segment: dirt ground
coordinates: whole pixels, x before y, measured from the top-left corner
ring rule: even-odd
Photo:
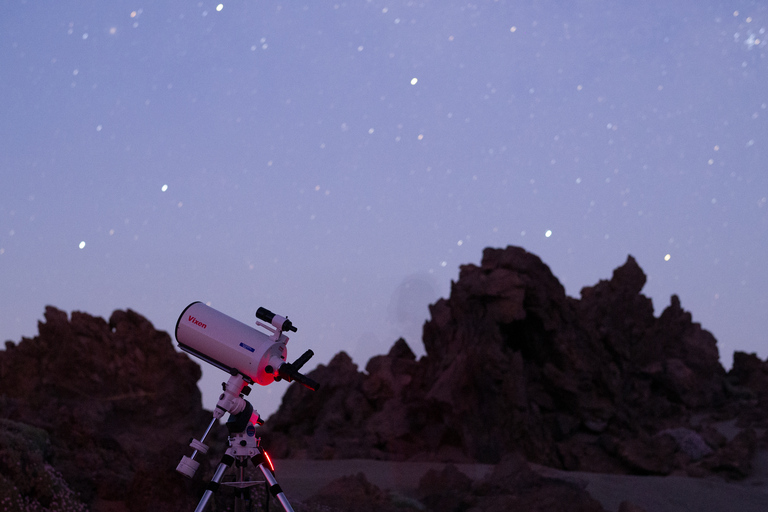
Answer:
[[[712,478],[699,479],[678,476],[658,477],[625,476],[576,472],[566,472],[540,467],[533,467],[543,475],[575,482],[584,488],[610,512],[616,512],[621,502],[626,500],[651,512],[763,512],[768,511],[768,451],[762,451],[756,457],[754,474],[747,480],[739,482],[729,482]],[[311,496],[328,483],[343,476],[364,473],[368,480],[382,489],[406,496],[412,496],[422,476],[430,469],[442,469],[444,463],[392,462],[368,460],[279,460],[275,462],[277,479],[289,500],[301,501]],[[493,467],[489,465],[475,464],[457,464],[457,468],[473,479],[482,479]]]

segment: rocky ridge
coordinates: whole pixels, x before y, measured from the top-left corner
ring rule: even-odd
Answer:
[[[267,422],[269,446],[278,457],[317,458],[363,458],[497,463],[505,454],[521,454],[528,461],[560,469],[629,474],[717,474],[736,479],[749,474],[751,458],[758,446],[766,444],[765,430],[768,425],[768,363],[748,354],[735,353],[733,369],[727,373],[720,364],[716,340],[684,311],[676,295],[657,318],[650,299],[640,293],[647,278],[632,256],[606,280],[582,290],[580,299],[568,297],[559,281],[539,258],[516,246],[503,249],[485,249],[481,265],[464,265],[449,297],[430,306],[431,319],[424,324],[423,339],[427,355],[417,360],[405,341],[399,339],[387,354],[372,358],[362,372],[343,351],[308,375],[323,384],[316,394],[294,385],[287,391],[280,408]],[[726,424],[737,428],[735,437],[720,427]]]
[[[45,312],[45,322],[39,322],[39,336],[18,343],[6,342],[6,349],[0,352],[0,426],[0,502],[23,503],[19,510],[84,510],[87,505],[93,510],[117,512],[131,510],[192,510],[200,494],[198,482],[189,482],[174,472],[181,455],[187,454],[189,439],[202,433],[210,420],[210,413],[204,411],[197,383],[201,375],[200,367],[185,355],[175,352],[169,334],[155,330],[148,320],[133,311],[115,311],[108,321],[79,312],[72,313],[70,321],[66,313],[49,306]]]
[[[495,472],[483,481],[469,482],[450,467],[423,480],[417,502],[393,502],[386,492],[355,476],[337,482],[295,510],[333,510],[356,509],[501,510],[517,504],[533,510],[600,509],[583,490],[532,474],[525,461],[561,469],[640,475],[717,475],[737,479],[749,474],[755,450],[765,446],[768,423],[768,363],[753,354],[735,353],[733,367],[727,374],[719,363],[716,340],[683,310],[677,297],[655,318],[650,300],[641,293],[646,277],[631,255],[607,280],[582,290],[580,299],[570,298],[542,260],[520,248],[486,249],[481,265],[464,265],[449,297],[434,304],[424,328],[425,357],[418,360],[404,340],[398,340],[387,354],[373,357],[362,372],[343,351],[308,375],[323,385],[316,393],[291,384],[280,407],[261,432],[268,450],[278,457],[329,459],[364,458],[391,460],[499,463]],[[215,451],[225,445],[223,428],[214,429],[207,442],[212,448],[194,481],[185,479],[173,471],[192,436],[200,436],[212,416],[202,408],[198,386],[200,367],[175,349],[170,336],[133,311],[115,311],[108,320],[48,307],[36,337],[8,343],[0,355],[0,501],[7,510],[47,510],[108,512],[193,509],[221,454]],[[338,495],[356,496],[359,502],[338,503]]]

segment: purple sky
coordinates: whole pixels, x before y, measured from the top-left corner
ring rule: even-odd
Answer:
[[[0,29],[0,341],[34,336],[46,305],[108,317],[114,309],[134,309],[171,334],[181,309],[198,299],[249,325],[259,305],[290,318],[299,329],[288,344],[290,360],[311,347],[316,353],[307,370],[345,349],[361,367],[403,335],[417,354],[424,354],[420,336],[429,303],[446,296],[461,264],[479,263],[483,247],[518,245],[542,257],[572,296],[610,275],[631,253],[649,277],[643,292],[653,299],[657,316],[675,293],[695,320],[717,337],[724,366],[729,367],[734,349],[768,355],[768,7],[767,2],[620,2],[406,1],[290,2],[254,1],[194,2],[180,1],[6,1]],[[285,383],[254,390],[250,400],[266,416],[278,406]],[[225,374],[203,363],[205,404],[211,408]]]

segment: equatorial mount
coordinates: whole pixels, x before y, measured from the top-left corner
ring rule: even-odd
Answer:
[[[229,373],[230,377],[223,385],[223,390],[213,411],[213,418],[200,440],[193,439],[189,444],[194,450],[191,457],[183,456],[176,470],[191,479],[199,467],[195,457],[200,453],[206,454],[209,447],[203,443],[216,422],[226,413],[230,415],[226,423],[229,432],[227,449],[195,511],[202,512],[213,494],[223,485],[233,485],[238,493],[257,483],[243,481],[243,470],[249,460],[262,472],[271,495],[278,500],[286,512],[294,512],[273,474],[274,469],[256,434],[256,426],[263,424],[258,413],[244,397],[249,394],[251,384],[267,385],[276,381],[298,382],[310,389],[317,390],[320,384],[299,372],[314,353],[309,349],[293,363],[288,363],[286,345],[289,339],[284,332],[298,332],[291,321],[264,308],[259,308],[256,313],[257,325],[268,331],[269,335],[237,321],[200,302],[194,302],[184,309],[176,324],[176,338],[181,349]],[[220,483],[224,474],[234,463],[240,470],[240,478],[235,482]]]
[[[263,424],[257,411],[243,397],[250,389],[242,375],[238,374],[232,376],[223,386],[223,391],[213,412],[213,417],[200,441],[193,438],[189,445],[195,450],[191,457],[183,456],[176,470],[191,479],[199,467],[199,462],[194,460],[198,453],[207,453],[209,447],[203,443],[218,419],[227,411],[230,415],[226,423],[228,431],[228,447],[194,512],[203,512],[213,494],[217,492],[221,485],[230,485],[236,488],[236,496],[242,496],[243,490],[262,482],[258,481],[244,481],[242,471],[249,461],[262,472],[269,492],[281,505],[286,512],[294,511],[274,476],[274,467],[265,450],[261,447],[260,438],[256,437],[256,425]],[[233,482],[221,483],[222,478],[227,470],[234,465],[240,469],[237,480]]]

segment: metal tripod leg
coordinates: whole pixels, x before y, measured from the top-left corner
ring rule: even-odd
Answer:
[[[221,479],[227,469],[233,464],[234,460],[232,456],[225,454],[217,468],[208,486],[194,512],[203,512],[203,511],[214,492],[218,490]]]
[[[260,469],[264,476],[267,482],[269,492],[279,501],[285,512],[294,512],[292,507],[273,474],[267,466],[268,463],[263,454],[261,453],[251,459],[254,465]]]

